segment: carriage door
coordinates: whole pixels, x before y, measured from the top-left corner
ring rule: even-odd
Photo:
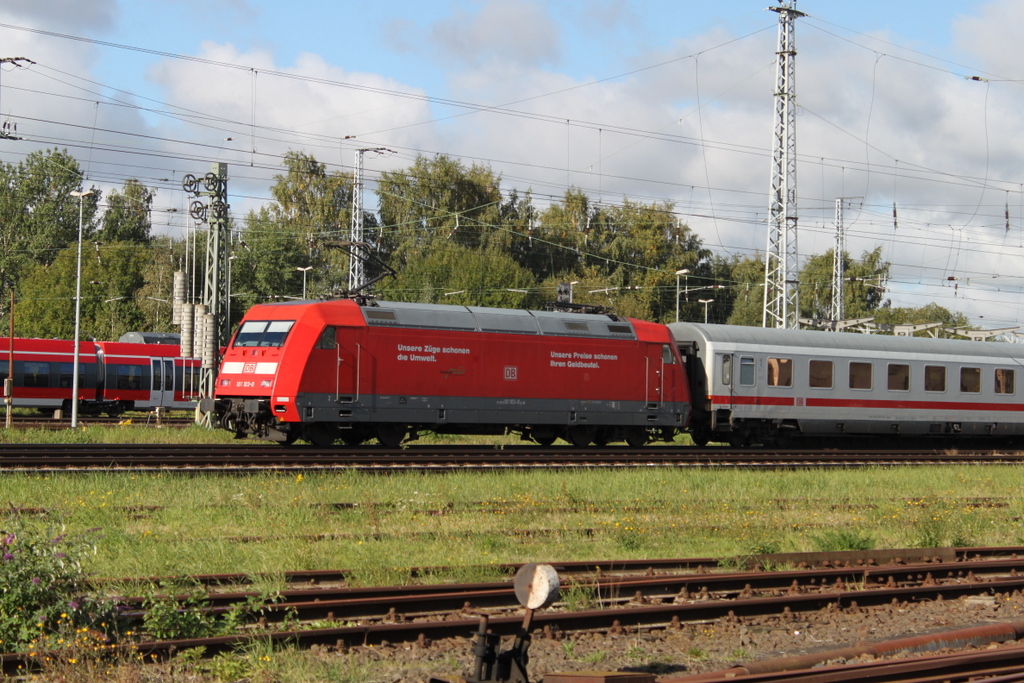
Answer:
[[[165,363],[159,359],[151,359],[152,379],[151,393],[149,402],[151,407],[166,405],[173,399],[173,392],[165,392],[165,384],[173,384],[173,365],[170,369],[169,374],[169,382],[165,382]]]

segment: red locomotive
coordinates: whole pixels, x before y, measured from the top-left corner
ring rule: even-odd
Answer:
[[[465,434],[498,434],[510,431],[545,445],[560,437],[577,446],[623,441],[638,446],[654,438],[670,439],[687,423],[690,406],[689,391],[679,353],[666,326],[616,316],[373,301],[364,304],[348,300],[257,305],[248,312],[224,355],[214,397],[200,407],[214,412],[220,425],[240,436],[253,435],[289,444],[300,437],[320,446],[340,440],[351,445],[374,439],[392,447],[422,431]]]
[[[198,387],[199,360],[180,357],[178,345],[164,344],[81,341],[79,345],[79,408],[84,415],[105,412],[113,417],[127,410],[161,407],[187,409],[195,406],[194,386]],[[70,412],[73,383],[74,341],[67,340],[33,339],[15,338],[14,343],[13,406]],[[0,378],[8,377],[10,338],[0,338]]]

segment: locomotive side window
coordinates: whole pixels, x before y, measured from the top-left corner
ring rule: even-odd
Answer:
[[[943,366],[925,366],[925,391],[934,392],[944,392],[946,389],[946,368]]]
[[[669,345],[663,345],[662,354],[662,359],[663,363],[667,365],[676,363],[675,357]]]
[[[1010,369],[995,369],[994,373],[995,381],[995,393],[1000,394],[1011,394],[1015,393],[1014,386],[1014,370]]]
[[[317,346],[318,349],[334,349],[336,346],[336,327],[329,326],[324,329]]]
[[[963,367],[960,371],[960,391],[963,393],[980,393],[981,389],[981,372],[980,368],[969,368]]]
[[[281,347],[295,321],[245,321],[237,333],[234,344],[235,347]]]
[[[740,384],[744,386],[753,386],[755,383],[755,359],[751,357],[741,357],[740,362]]]
[[[849,369],[849,388],[854,389],[861,389],[868,390],[872,389],[872,364],[864,362],[850,362]]]
[[[891,391],[909,391],[910,387],[910,366],[903,364],[888,364],[888,389]]]
[[[783,386],[787,387],[792,386],[793,376],[792,363],[792,359],[784,358],[768,358],[768,369],[767,384],[770,386]]]
[[[727,386],[731,385],[732,379],[732,355],[722,355],[721,357],[722,376],[722,383]]]
[[[833,361],[814,360],[809,361],[809,386],[813,388],[833,388]]]

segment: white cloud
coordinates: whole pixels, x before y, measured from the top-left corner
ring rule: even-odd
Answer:
[[[481,64],[496,63],[519,67],[552,64],[560,57],[561,49],[558,29],[547,8],[542,4],[525,0],[487,0],[474,15],[457,8],[450,17],[436,23],[429,29],[428,38],[437,55],[447,64],[476,66]]]

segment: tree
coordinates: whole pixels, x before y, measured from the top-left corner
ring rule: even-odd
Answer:
[[[126,331],[147,329],[146,321],[137,304],[137,296],[144,283],[151,261],[149,251],[132,242],[112,243],[82,253],[81,338],[116,339]],[[18,336],[71,339],[74,334],[77,249],[76,245],[63,249],[49,265],[35,265],[21,283],[21,298],[15,310],[15,324]]]
[[[745,257],[736,261],[732,268],[732,277],[736,289],[734,303],[726,323],[732,325],[763,326],[765,263],[763,257],[759,254],[752,257]]]
[[[500,180],[488,167],[475,164],[468,167],[444,154],[430,159],[420,155],[411,167],[404,170],[384,172],[378,184],[377,193],[380,207],[381,247],[391,267],[401,271],[412,258],[429,250],[437,240],[446,240],[471,249],[485,246],[489,235],[500,222],[502,207]]]
[[[274,202],[249,212],[235,248],[232,269],[232,289],[245,295],[237,297],[247,306],[280,296],[299,297],[302,292],[303,274],[297,268],[312,266],[306,277],[306,289],[309,296],[335,294],[346,287],[349,257],[342,249],[332,248],[348,237],[351,209],[353,180],[350,174],[328,174],[325,166],[302,152],[288,152],[285,157],[286,174],[276,176],[271,192]],[[371,214],[364,217],[371,231],[376,226]]]
[[[65,247],[78,239],[80,201],[82,210],[84,239],[91,239],[94,217],[100,196],[99,190],[93,189],[92,194],[79,198],[71,195],[71,191],[82,191],[82,174],[76,160],[64,150],[33,151],[18,165],[0,164],[0,283],[15,285],[24,272],[36,264],[49,265]]]
[[[864,252],[859,261],[853,261],[847,253],[843,254],[845,276],[843,286],[844,315],[846,319],[869,317],[884,304],[885,285],[888,279],[890,264],[881,259],[882,246]],[[800,272],[799,279],[801,317],[829,320],[831,316],[832,283],[834,267],[834,249],[809,258]]]
[[[875,323],[883,325],[908,324],[921,324],[941,322],[946,327],[954,327],[967,328],[971,327],[969,319],[963,314],[953,312],[933,302],[921,307],[882,307],[875,311]],[[929,336],[929,332],[918,332],[916,336]]]
[[[127,179],[121,192],[114,190],[107,196],[107,208],[102,218],[98,239],[104,242],[123,242],[148,243],[150,239],[152,202],[155,193],[135,179]]]

